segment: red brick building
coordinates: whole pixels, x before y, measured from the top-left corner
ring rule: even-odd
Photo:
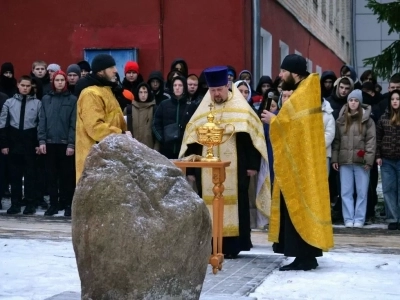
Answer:
[[[162,70],[164,74],[168,73],[172,60],[180,56],[187,61],[190,73],[200,73],[206,66],[226,64],[232,65],[239,71],[243,69],[253,70],[253,11],[253,0],[199,0],[195,1],[179,0],[127,0],[105,1],[73,0],[62,2],[46,0],[24,1],[2,0],[0,6],[0,27],[2,34],[2,44],[0,48],[0,63],[10,61],[14,63],[17,76],[30,72],[32,61],[40,59],[50,63],[58,63],[64,69],[70,64],[83,59],[91,51],[98,49],[118,49],[129,52],[134,47],[137,51],[137,58],[143,75],[146,79],[150,71],[157,69]],[[277,76],[282,56],[287,54],[298,52],[311,60],[310,71],[314,72],[329,69],[338,71],[343,61],[324,44],[306,29],[278,0],[259,0],[261,31],[261,54],[258,60],[261,67],[260,75]],[[125,63],[122,55],[120,65]]]

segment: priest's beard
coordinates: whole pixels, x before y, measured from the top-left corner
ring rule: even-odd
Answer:
[[[296,89],[296,84],[295,80],[292,75],[291,73],[288,78],[284,81],[283,80],[282,86],[282,90],[285,91],[291,91]]]

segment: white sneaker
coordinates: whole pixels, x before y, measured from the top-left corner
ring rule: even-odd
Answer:
[[[363,228],[364,224],[362,223],[354,223],[354,228]]]
[[[345,227],[349,228],[353,228],[353,222],[349,221],[345,223]]]

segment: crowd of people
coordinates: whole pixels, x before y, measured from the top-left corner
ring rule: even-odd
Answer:
[[[225,81],[213,82],[213,72],[205,70],[200,74],[190,74],[188,65],[184,59],[174,59],[165,80],[161,71],[156,70],[150,73],[146,82],[142,75],[138,63],[133,61],[126,62],[122,81],[117,72],[114,59],[108,55],[99,55],[90,63],[83,61],[69,65],[64,72],[58,64],[35,61],[32,65],[31,73],[16,78],[13,64],[9,62],[1,64],[0,89],[0,196],[10,197],[12,205],[6,213],[18,214],[24,206],[23,214],[34,214],[38,205],[47,210],[44,215],[54,215],[64,210],[64,216],[71,216],[71,206],[75,185],[83,170],[83,163],[91,146],[109,134],[130,132],[134,138],[170,159],[175,159],[185,154],[201,154],[202,150],[190,146],[185,139],[185,129],[190,120],[208,109],[205,105],[210,94],[216,107],[225,101],[229,93],[239,92],[241,105],[246,115],[235,127],[239,128],[236,138],[236,145],[254,145],[250,147],[237,148],[237,159],[238,179],[232,184],[240,187],[237,193],[245,198],[239,202],[239,214],[250,209],[248,202],[249,183],[246,179],[256,175],[260,170],[259,163],[262,159],[269,162],[269,177],[273,187],[274,179],[274,156],[269,131],[269,122],[264,122],[260,132],[265,138],[264,146],[259,145],[259,141],[254,135],[266,110],[277,116],[284,104],[291,96],[295,87],[293,75],[283,79],[281,74],[273,80],[270,76],[262,76],[253,91],[253,77],[250,71],[243,70],[237,74],[234,67],[226,66],[226,91],[218,87],[223,86]],[[352,66],[344,65],[336,75],[334,71],[325,71],[320,77],[320,101],[325,134],[326,162],[323,162],[329,175],[329,188],[334,218],[342,218],[346,227],[361,227],[374,216],[377,201],[378,165],[381,171],[388,229],[400,229],[400,114],[399,110],[400,84],[400,74],[394,74],[390,79],[388,92],[383,94],[372,71],[367,69],[359,78]],[[200,193],[206,193],[200,179],[202,175],[193,173],[188,178],[196,181]],[[245,118],[258,118],[253,127],[248,126],[251,122]],[[124,112],[125,118],[115,118],[118,111]],[[44,195],[49,195],[50,203],[45,202]],[[250,247],[251,241],[246,240],[246,247]],[[221,104],[220,110],[225,110],[225,104]],[[180,153],[185,146],[188,152]],[[295,67],[290,73],[297,74]]]

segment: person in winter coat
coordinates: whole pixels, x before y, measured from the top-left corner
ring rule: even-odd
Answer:
[[[47,66],[46,62],[38,60],[38,61],[33,62],[32,67],[31,76],[32,78],[36,78],[41,84],[43,91],[43,95],[47,94],[51,89],[50,78],[49,74],[47,71]]]
[[[85,77],[91,72],[91,68],[89,62],[88,62],[84,60],[81,61],[76,64],[80,67],[81,71],[81,78]]]
[[[259,81],[255,92],[257,93],[254,95],[252,95],[252,102],[254,106],[258,108],[260,106],[263,99],[263,97],[266,91],[272,88],[273,84],[271,77],[267,76],[262,76]]]
[[[50,206],[44,214],[50,216],[57,214],[59,209],[59,202],[58,198],[60,198],[61,206],[65,208],[64,216],[71,217],[71,207],[75,186],[75,138],[76,116],[76,108],[77,98],[67,89],[67,76],[63,71],[58,71],[53,74],[52,89],[48,94],[43,97],[39,119],[38,136],[40,151],[45,158],[46,174],[46,178],[50,199]]]
[[[169,93],[170,96],[174,95],[173,94],[173,89],[172,82],[175,77],[181,77],[188,78],[184,76],[178,69],[173,69],[175,70],[171,70],[167,75],[167,81],[165,85],[165,92]]]
[[[153,123],[153,132],[160,144],[160,153],[170,159],[177,159],[179,154],[185,129],[187,124],[195,110],[197,106],[194,104],[188,104],[187,99],[188,95],[186,79],[179,76],[173,78],[171,83],[173,88],[173,93],[170,99],[161,102],[156,111]]]
[[[142,83],[144,81],[143,77],[140,73],[139,66],[136,61],[128,61],[125,66],[124,69],[125,78],[123,80],[122,84],[123,88],[128,90],[133,94],[135,94],[137,90],[138,85]]]
[[[352,227],[363,228],[366,216],[368,186],[369,184],[369,171],[375,160],[376,142],[376,137],[375,124],[371,117],[371,106],[363,105],[362,90],[355,90],[348,95],[348,103],[342,109],[336,122],[336,131],[332,149],[332,164],[334,169],[340,173],[341,189],[343,219],[346,227]],[[353,196],[355,191],[357,192],[357,199],[355,205]]]
[[[232,87],[233,82],[236,80],[237,74],[236,70],[233,66],[229,65],[227,65],[228,71],[228,86],[230,90]],[[205,77],[204,76],[204,81],[206,85]]]
[[[332,114],[333,110],[331,107],[329,102],[323,98],[322,99],[322,106],[323,118],[325,134],[325,140],[327,159],[327,168],[328,174],[329,174],[331,166],[330,167],[330,163],[332,148],[332,143],[335,137],[335,127],[336,129],[335,121]]]
[[[150,88],[147,83],[142,82],[138,86],[134,96],[136,100],[126,107],[125,112],[127,119],[127,127],[130,132],[135,139],[152,149],[159,150],[159,145],[153,134],[152,129],[153,120],[154,114],[156,110],[156,103],[152,94]]]
[[[235,82],[235,85],[238,89],[244,98],[249,104],[250,106],[251,96],[252,98],[251,89],[248,83],[244,80],[239,80]]]
[[[354,68],[355,67],[353,67],[349,65],[343,65],[340,70],[340,76],[343,77],[350,77],[354,84],[354,89],[361,89],[362,87],[360,82],[357,77],[357,74]]]
[[[10,98],[14,96],[18,91],[17,85],[17,81],[14,76],[14,67],[12,63],[8,62],[1,64],[0,77],[0,92],[5,94]]]
[[[76,85],[79,80],[81,76],[81,70],[78,64],[72,64],[68,66],[66,71],[67,79],[67,87],[71,94],[74,94]]]
[[[321,76],[320,82],[321,84],[321,93],[323,98],[327,98],[327,97],[331,96],[332,93],[334,89],[334,83],[337,79],[337,78],[334,72],[329,70],[328,71],[324,71]]]
[[[7,175],[7,163],[6,156],[0,153],[0,209],[2,209],[1,200],[6,190],[8,190],[8,186],[6,189],[6,187],[8,184],[7,178],[6,173]],[[0,113],[1,111],[3,106],[6,101],[9,97],[5,94],[0,92]]]
[[[400,90],[395,90],[390,93],[390,102],[386,111],[378,122],[376,127],[377,137],[376,162],[381,168],[382,186],[386,211],[386,216],[389,230],[393,230],[400,229],[400,153]]]
[[[0,147],[2,154],[8,156],[10,166],[11,188],[12,195],[11,198],[11,206],[7,211],[8,214],[17,214],[21,212],[20,202],[22,199],[22,181],[24,178],[24,193],[27,204],[24,210],[23,214],[34,214],[36,209],[34,200],[35,196],[36,154],[39,154],[39,147],[37,139],[37,129],[41,104],[39,100],[30,95],[31,89],[31,78],[28,76],[22,76],[18,82],[18,93],[4,103],[0,116]]]
[[[152,71],[147,82],[151,89],[151,91],[153,95],[156,102],[156,106],[160,105],[161,102],[165,100],[170,99],[171,97],[168,93],[164,91],[165,82],[161,72],[159,71]]]
[[[334,89],[331,96],[326,99],[330,104],[332,109],[333,109],[333,113],[332,113],[335,120],[337,120],[339,116],[339,114],[342,108],[346,103],[347,105],[347,98],[351,91],[353,91],[354,87],[353,81],[350,78],[346,77],[339,77],[334,83]]]
[[[89,79],[89,86],[83,89],[78,100],[77,107],[76,140],[75,148],[76,156],[76,180],[78,182],[82,174],[85,160],[92,146],[102,140],[109,135],[114,133],[117,134],[125,133],[127,129],[123,113],[117,100],[113,92],[113,88],[117,85],[115,61],[112,56],[105,54],[99,54],[92,60],[92,74],[88,75],[82,79]]]
[[[179,71],[182,76],[186,78],[188,77],[188,66],[185,60],[181,58],[176,58],[171,64],[170,72],[175,70]]]

